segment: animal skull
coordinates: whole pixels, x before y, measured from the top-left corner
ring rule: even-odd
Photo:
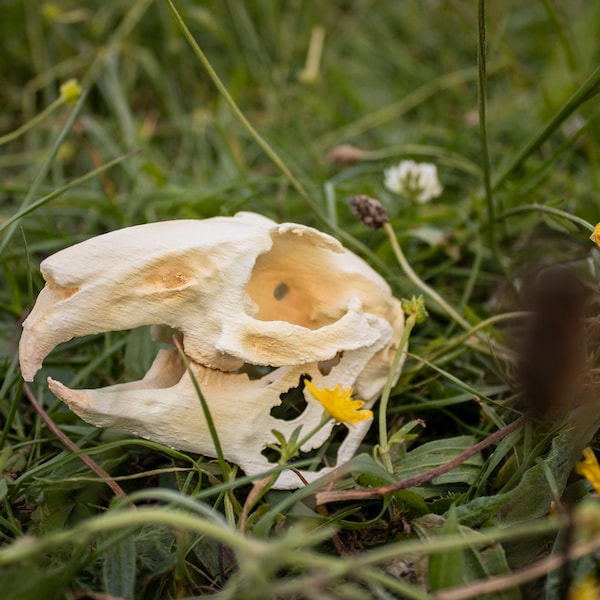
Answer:
[[[384,280],[359,258],[333,238],[307,226],[289,223],[279,224],[254,213],[240,213],[233,217],[172,221],[133,226],[101,235],[60,251],[43,261],[40,267],[46,283],[24,325],[19,349],[22,377],[30,382],[54,347],[77,336],[151,325],[156,338],[170,342],[174,333],[180,336],[184,353],[208,405],[226,459],[238,464],[249,476],[265,472],[274,467],[261,452],[275,440],[271,430],[278,430],[287,437],[301,424],[303,436],[321,421],[324,408],[303,389],[306,376],[318,387],[353,386],[369,408],[381,392],[404,327],[403,312]],[[112,427],[183,450],[215,457],[215,450],[193,382],[177,349],[161,349],[147,374],[140,380],[99,389],[73,390],[48,377],[49,389],[83,419],[100,427]],[[302,413],[289,421],[273,416],[286,393],[296,388],[308,400]],[[337,455],[337,466],[350,459],[366,433],[370,420],[350,427]],[[283,471],[274,486],[285,490],[303,485],[294,471]],[[305,444],[303,452],[320,447],[332,433],[332,421]],[[264,376],[252,379],[247,373],[249,364],[269,368]],[[311,482],[331,468],[301,474]]]

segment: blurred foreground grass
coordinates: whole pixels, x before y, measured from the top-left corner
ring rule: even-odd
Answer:
[[[382,272],[399,298],[424,293],[430,317],[412,332],[409,359],[387,407],[387,429],[404,432],[392,450],[393,474],[374,461],[373,448],[381,441],[374,425],[339,488],[365,488],[412,477],[444,463],[514,419],[521,411],[515,381],[514,320],[503,314],[524,308],[519,295],[532,271],[557,264],[577,275],[591,291],[598,284],[599,253],[587,238],[600,213],[600,125],[598,120],[600,4],[554,0],[487,3],[486,63],[477,61],[482,3],[423,1],[177,1],[182,18],[232,98],[295,180],[285,175],[237,117],[182,34],[167,3],[157,0],[107,2],[3,2],[2,10],[0,149],[0,369],[0,588],[3,598],[180,598],[214,594],[221,598],[465,598],[485,594],[499,598],[572,597],[596,578],[600,509],[586,481],[570,473],[585,446],[591,444],[599,423],[595,404],[578,402],[593,393],[596,351],[590,341],[587,386],[574,392],[576,405],[542,428],[529,423],[433,482],[372,499],[317,505],[315,485],[292,492],[270,492],[241,518],[252,486],[247,480],[225,481],[217,463],[84,424],[48,392],[44,379],[49,374],[72,387],[94,388],[143,376],[155,352],[144,331],[113,333],[68,342],[52,354],[30,390],[61,430],[119,483],[129,497],[121,499],[51,433],[25,396],[16,353],[20,324],[43,284],[38,267],[44,256],[97,234],[138,223],[255,211],[275,219],[310,224],[338,236]],[[436,164],[445,191],[427,204],[413,204],[383,187],[383,170],[407,158]],[[358,193],[378,198],[387,208],[394,234],[418,279],[402,268],[384,231],[367,229],[352,216],[347,200]],[[85,94],[75,105],[60,101],[60,85],[73,77],[80,82]],[[324,33],[323,53],[313,66],[305,62],[314,33]],[[356,161],[332,161],[332,149],[351,144]],[[539,352],[558,338],[542,335]],[[573,558],[568,569],[560,566],[569,547]],[[28,128],[26,124],[52,106],[48,114]],[[596,322],[593,299],[586,324]],[[426,293],[431,288],[453,312]],[[2,137],[26,125],[22,135]]]

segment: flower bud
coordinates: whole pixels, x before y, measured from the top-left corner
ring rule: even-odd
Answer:
[[[350,207],[353,214],[359,218],[363,224],[372,229],[381,229],[388,221],[388,216],[386,210],[380,201],[365,195],[355,195],[350,200]]]

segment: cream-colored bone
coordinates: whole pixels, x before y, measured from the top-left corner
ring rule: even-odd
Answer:
[[[153,325],[164,332],[178,331],[183,340],[183,349],[211,411],[226,458],[240,466],[249,476],[264,472],[273,466],[260,452],[274,440],[271,430],[276,429],[288,437],[299,424],[305,433],[318,424],[323,414],[322,407],[307,394],[307,408],[297,417],[288,421],[271,416],[271,410],[281,404],[281,395],[294,388],[308,375],[317,387],[353,386],[370,407],[381,391],[404,326],[403,313],[384,280],[365,263],[330,236],[299,224],[279,224],[253,213],[240,213],[234,217],[164,222],[131,227],[101,235],[61,251],[43,261],[41,268],[46,284],[24,325],[19,351],[23,377],[30,382],[48,354],[56,345],[81,335]],[[84,420],[99,426],[116,428],[184,450],[214,456],[215,451],[195,389],[175,350],[161,350],[144,379],[97,390],[72,390],[49,378],[50,389]],[[337,455],[337,465],[350,459],[367,430],[368,422],[351,427]],[[269,374],[254,381],[238,370],[246,364],[273,367]],[[293,472],[283,472],[278,479],[277,488],[297,488],[302,482]],[[333,422],[319,432],[302,450],[318,448],[331,434]],[[305,475],[312,480],[325,471]]]

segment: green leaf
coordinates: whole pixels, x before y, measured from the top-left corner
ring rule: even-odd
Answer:
[[[8,487],[7,482],[5,478],[0,478],[0,502],[2,502],[6,497],[8,493]]]
[[[432,591],[464,586],[499,575],[505,575],[511,572],[506,560],[504,549],[499,543],[482,546],[475,546],[462,550],[455,550],[442,552],[431,555],[428,564],[428,578]],[[455,507],[452,507],[448,512],[447,520],[441,528],[430,530],[435,536],[426,538],[429,543],[435,544],[435,538],[453,534],[481,535],[473,530],[459,524]],[[521,595],[519,589],[515,588],[494,592],[494,600],[521,600]]]
[[[429,559],[428,570],[428,578],[432,591],[436,591],[461,585],[467,582],[466,575],[464,554],[463,550],[453,550],[432,554]],[[457,533],[459,530],[455,510],[451,508],[447,521],[436,533],[441,536]]]
[[[158,344],[152,340],[149,327],[141,327],[132,330],[128,333],[124,360],[124,373],[123,377],[127,380],[136,380],[142,378],[149,369],[158,351]]]
[[[423,420],[417,419],[409,422],[405,424],[398,430],[391,435],[389,442],[390,446],[397,444],[404,444],[408,441],[412,441],[418,437],[418,434],[412,433],[410,432],[418,426],[424,426]]]
[[[277,442],[283,447],[286,443],[286,439],[284,435],[284,434],[277,430],[273,429],[271,431],[272,435],[276,438]],[[273,445],[269,445],[270,448]]]
[[[542,214],[541,216],[544,223],[553,229],[561,233],[568,234],[578,233],[579,228],[571,222],[565,219],[560,219],[552,215],[548,214]]]
[[[501,522],[506,524],[538,518],[548,514],[554,497],[547,480],[546,468],[552,472],[559,494],[563,491],[574,464],[580,459],[583,448],[587,446],[598,429],[600,422],[595,403],[589,402],[572,411],[568,422],[563,430],[552,440],[550,449],[545,459],[545,467],[540,461],[527,470],[519,483],[510,491],[500,494],[479,497],[457,508],[458,519],[464,524],[474,526],[486,523],[491,525]]]
[[[485,580],[495,576],[510,574],[511,571],[506,559],[504,548],[499,544],[493,544],[486,547],[482,547],[478,550],[472,548],[464,552],[465,560],[465,570],[467,574],[467,579],[469,583],[479,580]],[[521,600],[522,597],[518,587],[496,591],[493,596],[494,600]],[[472,530],[459,525],[459,531],[467,531],[472,534],[476,533]]]
[[[2,590],[2,598],[6,600],[26,600],[36,598],[44,598],[44,600],[58,600],[66,597],[62,590],[64,583],[64,571],[60,568],[50,568],[28,563],[8,569],[0,569],[0,590]]]
[[[458,436],[458,437],[436,440],[421,445],[408,453],[396,466],[396,475],[404,480],[427,472],[448,462],[464,451],[473,446],[477,441],[471,436]],[[482,455],[478,454],[471,457],[449,472],[437,477],[431,482],[435,485],[444,485],[454,483],[465,483],[470,485],[475,483],[480,472],[483,462]]]
[[[0,474],[4,471],[8,461],[12,454],[12,447],[7,445],[7,446],[3,448],[0,452]]]
[[[354,458],[352,462],[358,466],[352,472],[357,482],[364,487],[375,487],[392,483],[396,481],[395,477],[383,469],[370,455],[362,454]],[[394,497],[403,502],[406,506],[415,510],[418,515],[427,512],[427,505],[422,497],[410,490],[400,490],[393,493]]]
[[[396,482],[396,479],[376,462],[373,457],[367,454],[361,454],[354,457],[348,466],[352,466],[352,475],[359,484],[364,487],[375,487]]]
[[[103,567],[103,576],[105,592],[110,595],[127,600],[133,600],[135,587],[136,575],[136,549],[135,542],[131,534],[114,546],[107,552]]]

